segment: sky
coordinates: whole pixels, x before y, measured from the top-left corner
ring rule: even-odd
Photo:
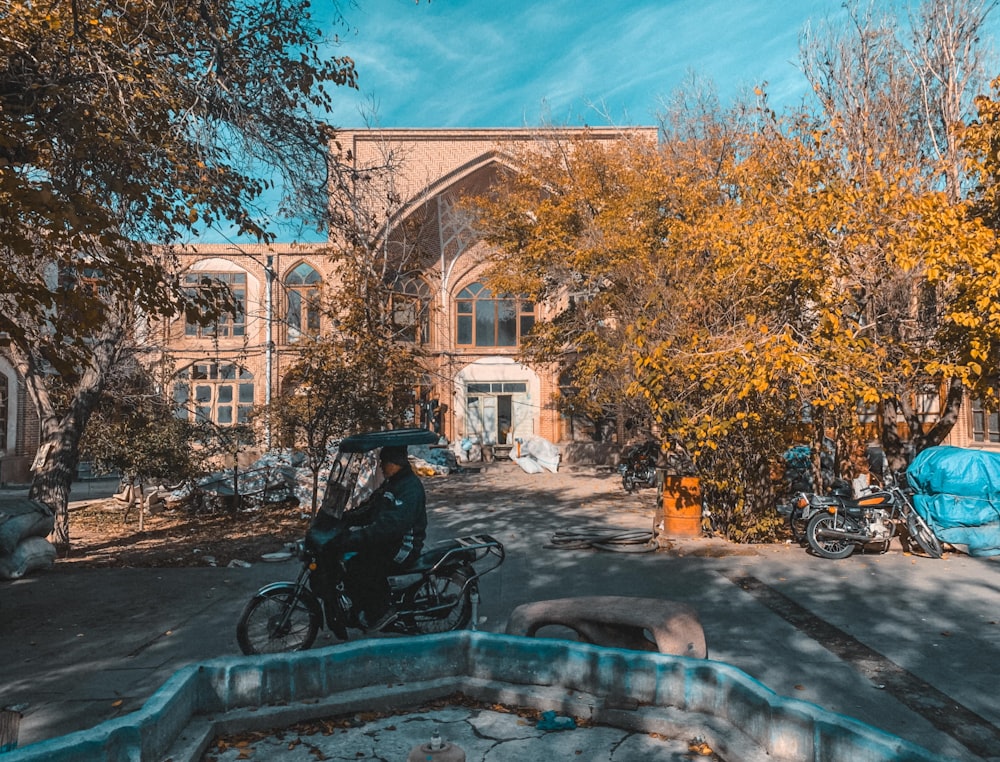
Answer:
[[[617,3],[582,0],[358,0],[340,5],[348,26],[327,25],[327,30],[341,39],[333,52],[353,58],[359,74],[359,91],[338,90],[332,123],[341,128],[376,126],[387,128],[534,127],[546,122],[561,125],[653,125],[660,102],[678,89],[692,73],[713,80],[725,103],[741,89],[766,83],[772,105],[798,102],[805,91],[805,81],[796,65],[800,33],[807,24],[843,17],[842,0],[626,0]],[[328,0],[314,0],[318,7]]]
[[[713,83],[724,106],[744,91],[765,84],[771,107],[779,111],[799,104],[809,88],[797,64],[802,31],[844,22],[843,0],[622,0],[618,3],[595,0],[312,0],[316,21],[330,38],[330,55],[352,57],[358,73],[358,90],[341,87],[334,90],[334,111],[325,117],[336,128],[471,128],[559,126],[654,126],[665,102],[695,76]],[[271,225],[281,240],[320,240],[319,235],[281,227]],[[210,233],[199,240],[223,241],[232,239]],[[332,8],[337,6],[343,19],[338,24]],[[901,0],[902,7],[918,3]]]

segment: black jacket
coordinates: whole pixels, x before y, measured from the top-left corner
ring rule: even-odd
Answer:
[[[344,549],[348,550],[380,552],[390,556],[395,563],[406,564],[412,562],[420,554],[426,534],[427,520],[425,491],[422,483],[408,464],[394,475],[386,480],[352,516],[349,512],[344,518],[349,522],[350,529],[344,541]]]

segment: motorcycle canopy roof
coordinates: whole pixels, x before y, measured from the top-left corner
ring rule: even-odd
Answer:
[[[405,428],[399,429],[379,431],[355,434],[344,438],[339,445],[340,452],[353,453],[366,452],[386,446],[405,446],[436,443],[440,439],[438,435],[424,428]]]

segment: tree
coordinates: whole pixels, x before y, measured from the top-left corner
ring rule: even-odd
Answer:
[[[181,313],[207,321],[227,306],[225,296],[193,299],[182,287],[169,247],[151,247],[150,242],[170,245],[209,227],[232,226],[236,233],[270,239],[258,206],[273,177],[282,179],[287,208],[325,228],[332,129],[317,116],[331,105],[331,87],[355,84],[353,61],[327,55],[306,0],[153,0],[147,3],[47,0],[9,4],[0,38],[0,222],[5,235],[0,245],[0,330],[10,337],[13,360],[41,417],[44,464],[35,475],[31,495],[52,505],[57,514],[56,544],[62,551],[69,545],[66,499],[78,456],[79,438],[133,327],[134,314],[169,318]],[[65,394],[58,400],[50,391],[50,381],[61,377]]]
[[[568,140],[553,129],[530,148],[519,153],[517,169],[501,179],[494,192],[473,202],[485,240],[500,251],[486,277],[496,293],[525,294],[530,300],[555,305],[558,312],[550,322],[538,323],[523,343],[522,354],[527,362],[539,366],[554,364],[562,378],[561,406],[564,411],[590,419],[598,430],[602,419],[618,419],[624,435],[625,421],[631,419],[630,429],[648,429],[652,421],[648,404],[625,393],[633,379],[632,356],[635,346],[629,329],[645,310],[664,303],[663,291],[670,288],[659,265],[665,223],[656,213],[669,195],[669,179],[663,173],[655,144],[647,137],[625,137],[611,144],[594,141],[586,134]]]
[[[344,437],[360,431],[383,429],[399,421],[392,418],[399,408],[398,391],[403,388],[406,398],[415,381],[412,369],[393,361],[394,354],[383,355],[378,344],[354,344],[349,337],[335,335],[308,339],[302,344],[300,356],[286,377],[281,396],[271,410],[272,422],[281,432],[287,443],[302,451],[313,478],[313,514],[318,507],[320,473],[329,456],[331,446]],[[365,383],[364,379],[381,375],[382,383],[375,385]]]
[[[118,471],[124,484],[140,484],[140,531],[143,527],[144,511],[142,504],[141,484],[154,478],[172,484],[195,473],[192,450],[195,431],[188,422],[177,417],[172,406],[162,393],[162,379],[157,377],[165,374],[167,365],[161,362],[159,367],[140,363],[134,355],[113,370],[110,385],[114,390],[113,397],[106,392],[88,423],[82,446],[82,455],[93,460],[98,471]]]
[[[435,261],[434,246],[424,246],[436,210],[403,197],[398,189],[407,159],[398,148],[386,142],[370,161],[355,157],[352,166],[337,168],[343,172],[330,197],[332,223],[330,257],[337,267],[337,278],[329,293],[328,307],[335,334],[333,340],[345,361],[351,363],[355,416],[367,404],[373,405],[368,417],[384,425],[413,425],[416,391],[425,377],[420,346],[428,337],[421,334],[429,306],[421,295],[408,293],[406,286],[422,282],[421,274]]]
[[[863,296],[851,306],[885,353],[885,366],[892,369],[874,400],[882,409],[881,439],[893,469],[901,469],[913,453],[942,442],[955,423],[966,391],[983,392],[989,381],[982,371],[983,354],[978,344],[994,342],[982,333],[989,321],[981,322],[961,305],[992,287],[985,281],[973,283],[963,276],[970,268],[992,270],[990,244],[982,232],[966,227],[968,178],[965,172],[966,156],[958,127],[969,118],[973,98],[984,79],[985,22],[998,3],[993,0],[924,0],[907,20],[881,12],[877,4],[848,3],[848,27],[803,39],[802,61],[825,122],[824,140],[830,155],[838,161],[840,175],[858,197],[873,201],[865,211],[873,220],[884,219],[881,235],[845,237],[840,248],[845,267],[840,282],[845,293]],[[926,427],[916,402],[936,389],[946,390],[936,424]],[[907,212],[924,220],[934,217],[941,225],[936,232],[908,230]],[[865,264],[874,258],[884,263],[873,281]],[[859,216],[854,231],[876,230]],[[967,247],[951,236],[971,235]],[[878,198],[893,199],[881,206]]]
[[[516,176],[494,197],[479,202],[486,239],[499,248],[495,277],[502,286],[548,302],[557,313],[529,349],[535,360],[571,368],[596,387],[611,388],[607,376],[648,411],[663,440],[679,441],[689,450],[704,480],[707,501],[733,539],[768,538],[777,528],[770,473],[781,452],[803,435],[817,446],[831,431],[847,441],[859,436],[858,406],[903,398],[918,383],[958,377],[960,386],[976,378],[974,335],[962,327],[971,295],[991,292],[964,274],[988,262],[996,249],[993,235],[939,190],[928,188],[910,167],[870,167],[863,178],[844,171],[836,135],[807,112],[778,116],[769,109],[762,88],[755,109],[743,106],[713,115],[700,109],[686,124],[666,123],[664,146],[570,144],[524,152]],[[911,283],[917,277],[934,291],[931,327],[914,320]],[[581,290],[587,294],[585,318],[576,320],[577,305],[566,297]],[[979,338],[989,329],[986,321],[977,327]]]

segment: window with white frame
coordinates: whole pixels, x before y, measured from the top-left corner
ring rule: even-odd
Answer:
[[[935,423],[940,417],[940,405],[941,401],[940,394],[936,389],[927,389],[915,395],[916,412],[919,418],[922,423]]]
[[[205,361],[193,364],[181,370],[176,376],[173,399],[177,417],[198,422],[209,421],[221,426],[229,426],[247,423],[254,404],[254,377],[249,371],[234,363],[214,361]]]
[[[185,274],[184,284],[190,291],[215,284],[223,284],[228,287],[234,304],[234,309],[232,313],[222,315],[212,324],[204,325],[188,322],[185,327],[185,335],[189,336],[225,338],[245,336],[246,327],[247,297],[247,276],[245,272],[232,271],[226,272],[198,271]]]

